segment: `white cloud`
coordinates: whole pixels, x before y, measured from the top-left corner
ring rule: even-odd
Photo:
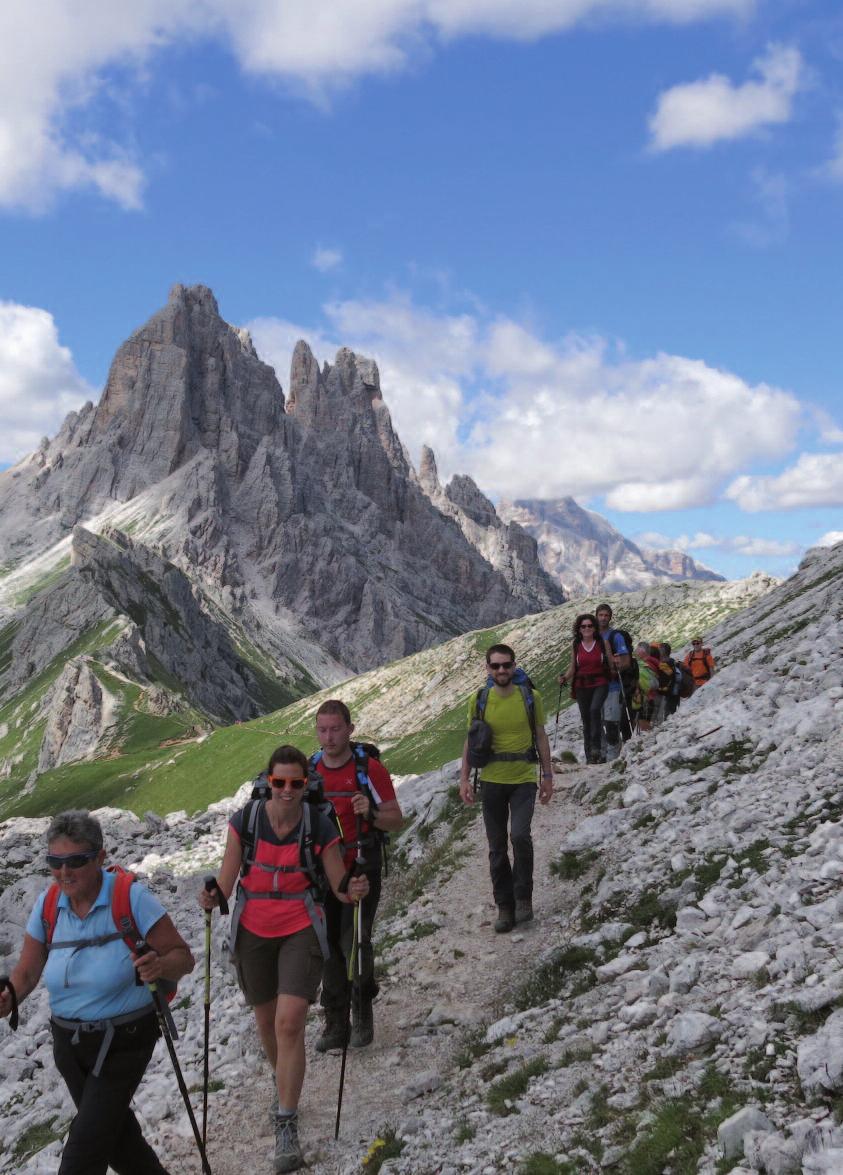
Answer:
[[[843,531],[833,531],[828,532],[819,539],[814,545],[820,547],[831,547],[843,541]]]
[[[662,93],[649,124],[653,149],[661,151],[681,146],[708,147],[719,141],[743,138],[761,128],[790,121],[794,96],[806,84],[806,72],[799,49],[780,45],[771,45],[764,56],[756,59],[752,64],[760,79],[737,85],[721,74],[713,74],[699,81],[678,85]]]
[[[622,511],[681,508],[711,503],[727,481],[755,461],[781,458],[791,451],[804,414],[799,402],[787,392],[763,384],[751,386],[737,376],[685,357],[662,354],[642,361],[615,354],[604,339],[573,336],[552,344],[513,320],[476,314],[448,315],[417,307],[402,294],[383,301],[343,301],[326,306],[331,336],[378,361],[385,396],[399,433],[413,455],[426,442],[436,451],[443,477],[456,472],[470,472],[491,494],[514,497],[574,495],[586,499],[603,493],[609,506]],[[286,374],[294,338],[313,334],[270,319],[250,326],[260,353]],[[669,446],[658,444],[656,437],[670,437]]]
[[[725,496],[747,511],[777,510],[821,506],[843,506],[843,453],[812,454],[803,453],[795,464],[776,476],[739,476],[727,488]]]
[[[524,41],[567,30],[591,18],[683,23],[724,16],[743,16],[753,8],[753,0],[521,0],[517,6],[509,0],[358,0],[343,4],[330,0],[102,0],[38,0],[4,0],[0,7],[0,207],[42,210],[61,192],[87,187],[129,209],[140,207],[144,184],[143,165],[117,144],[94,142],[74,125],[112,87],[130,87],[161,47],[211,38],[230,50],[244,72],[283,81],[319,99],[363,75],[396,72],[428,54],[439,44],[460,36],[481,35]]]
[[[673,549],[685,552],[707,549],[712,549],[749,557],[792,556],[800,553],[805,547],[795,542],[742,535],[732,536],[717,536],[704,532],[697,532],[692,535],[683,534],[672,538],[658,532],[646,532],[636,536],[635,540],[638,545],[657,549]]]
[[[46,310],[0,301],[0,411],[4,424],[0,437],[0,462],[14,461],[36,448],[42,436],[55,430],[67,412],[78,407],[93,396],[93,390],[81,377],[75,367],[70,350],[60,344],[54,319]]]
[[[314,251],[311,260],[311,265],[320,272],[327,272],[338,267],[343,262],[343,254],[341,250],[334,248],[330,248],[319,246]]]

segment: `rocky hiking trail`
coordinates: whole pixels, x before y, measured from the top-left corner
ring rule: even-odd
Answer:
[[[404,872],[388,879],[376,929],[376,949],[380,963],[381,991],[375,1005],[376,1040],[367,1050],[349,1050],[339,1142],[333,1140],[341,1054],[318,1055],[313,1046],[321,1028],[321,1013],[313,1009],[307,1027],[307,1071],[300,1112],[300,1132],[310,1171],[329,1174],[360,1170],[360,1161],[384,1128],[406,1126],[427,1093],[448,1080],[466,1032],[497,1017],[510,989],[530,971],[538,956],[558,940],[572,904],[572,888],[549,874],[563,837],[585,813],[570,793],[587,769],[572,766],[557,773],[555,794],[549,806],[537,805],[533,825],[535,856],[534,922],[505,935],[495,934],[486,842],[478,800],[476,816],[464,818],[464,829],[450,853],[445,853],[421,895],[400,912],[401,894],[410,880]],[[227,1091],[214,1119],[209,1156],[215,1175],[241,1175],[245,1171],[270,1171],[273,1130],[268,1111],[273,1091],[268,1071],[260,1073],[248,1089]],[[445,826],[424,845],[431,851],[419,859],[414,871],[426,869],[448,831]],[[400,955],[377,946],[402,935]]]

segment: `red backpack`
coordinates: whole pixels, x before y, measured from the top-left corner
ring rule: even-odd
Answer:
[[[80,947],[102,945],[106,942],[121,938],[130,953],[134,955],[138,945],[144,938],[136,924],[132,913],[130,896],[131,886],[138,878],[118,865],[108,865],[106,871],[115,875],[111,901],[111,911],[116,933],[72,944]],[[61,893],[60,885],[54,882],[46,892],[42,914],[42,923],[45,934],[45,945],[49,951],[52,943],[58,918],[58,903]],[[177,984],[172,980],[158,979],[157,984],[169,1003],[175,997]]]

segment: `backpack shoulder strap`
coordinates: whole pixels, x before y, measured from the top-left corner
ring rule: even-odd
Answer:
[[[519,688],[523,699],[529,722],[533,747],[536,745],[536,728],[535,709],[533,691],[530,684],[527,682],[519,683]]]
[[[261,807],[266,802],[261,800],[250,800],[243,808],[243,819],[241,827],[241,861],[240,876],[244,877],[249,872],[255,856],[255,849],[258,837],[257,832]]]
[[[480,688],[477,692],[475,700],[475,716],[480,719],[483,719],[491,688],[487,685]]]
[[[299,861],[301,869],[305,874],[312,886],[319,886],[320,878],[314,846],[312,808],[311,804],[303,804],[299,836]]]
[[[52,942],[56,926],[58,914],[58,902],[61,892],[58,883],[53,883],[49,888],[45,896],[42,914],[42,924],[45,935],[45,946]]]
[[[311,768],[315,769],[322,759],[323,755],[322,749],[321,748],[310,755],[309,762]]]
[[[131,951],[135,950],[137,944],[143,937],[135,921],[131,908],[131,888],[137,877],[131,872],[114,869],[115,877],[111,901],[111,912],[115,927],[122,934],[124,943]]]

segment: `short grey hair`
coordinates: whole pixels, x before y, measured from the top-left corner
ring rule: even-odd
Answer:
[[[91,850],[100,851],[103,847],[103,832],[99,821],[84,810],[69,810],[54,816],[46,832],[46,838],[48,846],[55,840],[63,837],[77,844],[87,844]]]

